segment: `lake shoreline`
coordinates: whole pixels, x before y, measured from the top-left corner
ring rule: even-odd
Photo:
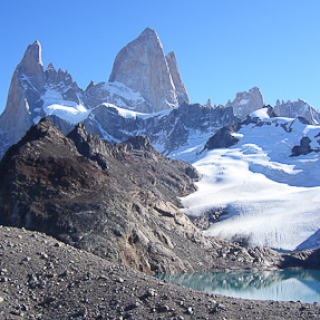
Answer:
[[[0,318],[7,319],[121,319],[177,319],[181,320],[186,319],[317,319],[320,311],[320,304],[316,303],[260,301],[230,298],[225,296],[197,291],[156,279],[151,276],[119,264],[113,264],[92,254],[62,243],[53,238],[37,232],[33,232],[18,228],[0,227],[1,261]]]

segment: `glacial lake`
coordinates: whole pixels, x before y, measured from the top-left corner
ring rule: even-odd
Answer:
[[[320,303],[320,270],[286,270],[284,271],[268,271],[252,272],[248,271],[234,272],[200,272],[188,273],[166,274],[158,274],[154,276],[158,279],[192,288],[196,290],[218,294],[236,298],[240,298],[254,300],[296,301],[313,303],[316,302]]]

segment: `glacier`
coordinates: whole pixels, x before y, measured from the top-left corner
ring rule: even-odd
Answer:
[[[303,249],[320,248],[320,237],[317,233],[320,227],[320,182],[319,177],[320,169],[317,136],[320,131],[320,127],[316,126],[303,124],[298,118],[269,118],[265,108],[256,111],[249,116],[258,121],[245,125],[235,134],[240,141],[234,147],[201,151],[201,146],[196,150],[190,148],[190,152],[183,150],[174,154],[174,158],[179,158],[192,163],[203,177],[197,184],[198,190],[194,193],[182,199],[185,214],[192,216],[200,216],[214,211],[225,212],[218,221],[212,224],[204,233],[208,236],[212,236],[231,241],[244,242],[250,246],[260,246],[283,250],[297,250],[303,244]],[[314,151],[306,155],[294,157],[290,156],[292,147],[299,144],[303,136],[309,137],[311,141],[310,145]]]

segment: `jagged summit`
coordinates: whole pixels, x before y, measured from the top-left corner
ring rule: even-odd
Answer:
[[[25,76],[30,78],[30,80],[35,88],[39,90],[43,86],[45,81],[44,78],[43,66],[42,57],[42,51],[40,43],[37,39],[33,44],[29,45],[22,59],[17,68],[19,78]]]
[[[0,117],[0,158],[9,147],[20,140],[31,126],[36,123],[43,117],[47,116],[67,135],[78,122],[84,122],[91,133],[97,134],[112,142],[121,142],[133,135],[149,135],[151,142],[157,146],[157,150],[168,153],[178,149],[189,140],[193,130],[214,134],[221,126],[228,125],[238,116],[244,118],[264,105],[263,97],[257,86],[246,92],[238,93],[233,102],[229,102],[226,107],[218,106],[213,112],[211,100],[206,104],[208,111],[189,103],[189,99],[180,74],[174,52],[165,55],[162,44],[156,32],[147,27],[140,35],[121,50],[116,57],[109,83],[103,82],[95,84],[93,80],[84,91],[80,88],[68,72],[54,67],[51,62],[44,71],[41,53],[41,46],[38,40],[28,47],[13,75],[5,111]],[[319,112],[301,100],[299,106],[292,108],[297,111],[293,114],[290,109],[279,102],[276,108],[281,107],[277,115],[303,116],[313,124],[320,123]],[[171,109],[173,110],[160,116],[156,112]],[[141,112],[149,114],[148,118],[141,116]]]
[[[45,84],[45,79],[41,54],[41,46],[38,40],[34,42],[34,43],[28,46],[20,63],[16,68],[11,80],[7,102],[4,112],[0,118],[0,126],[2,133],[1,139],[7,141],[8,145],[15,143],[25,134],[29,127],[33,124],[31,115],[34,108],[39,107],[40,92]]]
[[[42,56],[42,51],[40,43],[37,39],[33,44],[29,45],[20,63],[21,66],[25,65],[26,66],[31,63],[34,63],[39,65],[42,67],[43,67]]]
[[[304,100],[300,99],[297,100],[299,101],[291,102],[290,100],[286,102],[282,101],[281,103],[279,99],[276,101],[276,105],[274,108],[275,113],[279,116],[284,117],[296,117],[301,116],[308,120],[310,124],[316,125],[320,125],[320,118],[319,111],[311,105]]]
[[[232,106],[234,109],[235,115],[243,118],[247,116],[255,110],[263,108],[264,104],[264,99],[259,88],[258,87],[254,87],[247,92],[240,92],[236,94],[236,98],[232,102],[228,101],[227,106]]]
[[[117,82],[122,83],[134,91],[139,92],[146,101],[146,105],[140,111],[151,113],[178,106],[181,103],[186,101],[183,96],[188,97],[183,84],[175,60],[169,58],[169,64],[164,52],[162,44],[158,36],[154,30],[147,28],[140,35],[140,36],[131,42],[119,52],[115,60],[112,72],[109,79],[110,83]]]
[[[158,35],[155,30],[148,27],[140,34],[139,38],[145,38],[149,40],[150,39],[154,40],[160,43],[161,43],[161,42]]]
[[[53,63],[50,62],[46,70],[47,71],[56,70],[54,67]]]
[[[180,105],[185,102],[190,102],[189,98],[188,97],[187,92],[183,83],[178,67],[175,54],[173,51],[172,51],[167,54],[166,59],[167,62],[171,73],[172,78],[176,91],[178,101],[179,105]]]

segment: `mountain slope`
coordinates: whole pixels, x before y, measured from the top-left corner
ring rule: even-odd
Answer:
[[[289,250],[294,250],[303,242],[305,248],[311,248],[320,247],[319,237],[310,237],[320,229],[320,203],[317,199],[320,191],[320,184],[318,176],[320,170],[318,137],[320,132],[320,127],[303,124],[298,118],[269,118],[266,108],[257,111],[248,118],[232,136],[238,139],[238,143],[231,147],[207,150],[197,157],[194,165],[204,178],[197,184],[199,190],[183,199],[183,204],[189,208],[184,211],[190,215],[200,215],[215,212],[223,213],[219,220],[206,231],[206,235],[214,236],[229,240],[238,241],[254,246],[261,246]],[[307,137],[310,144],[308,148],[309,152],[296,156],[292,156],[293,150],[301,149],[301,143]]]
[[[170,272],[188,270],[209,270],[213,268],[242,268],[277,268],[283,261],[282,256],[272,251],[265,251],[265,261],[255,261],[255,256],[260,250],[250,252],[236,244],[230,244],[205,237],[179,209],[181,197],[195,191],[193,182],[199,177],[192,166],[186,163],[169,159],[154,150],[147,138],[133,137],[121,144],[111,145],[95,136],[87,134],[83,125],[79,125],[66,137],[48,120],[44,119],[30,129],[25,137],[17,144],[11,147],[0,162],[0,223],[44,232],[74,246],[96,254],[112,262],[123,262],[136,269],[148,272]],[[227,258],[221,252],[228,252]]]

